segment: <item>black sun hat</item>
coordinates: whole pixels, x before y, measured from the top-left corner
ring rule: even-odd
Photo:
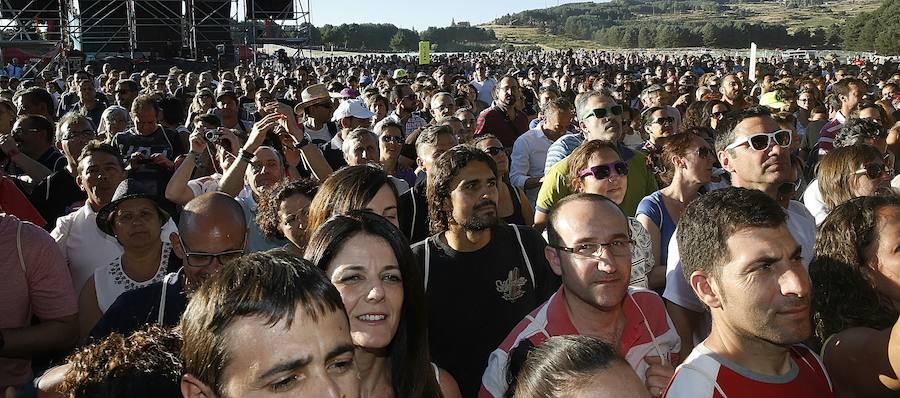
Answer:
[[[123,201],[131,199],[144,198],[152,200],[155,204],[162,217],[164,222],[169,219],[170,213],[167,209],[170,205],[137,179],[129,178],[122,181],[118,186],[110,202],[104,206],[97,212],[96,223],[98,228],[105,233],[111,236],[115,236],[112,227],[112,222],[111,217],[113,213]]]

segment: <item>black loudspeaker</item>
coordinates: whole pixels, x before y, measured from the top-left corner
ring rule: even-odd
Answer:
[[[172,57],[178,55],[182,44],[182,0],[135,0],[136,36],[137,43],[136,50],[155,53],[162,57]]]
[[[129,40],[128,23],[126,2],[121,0],[78,0],[80,14],[82,51],[86,53],[103,52],[127,52]]]
[[[230,27],[232,23],[230,19],[230,6],[231,4],[229,0],[193,0],[196,36],[198,49],[201,54],[214,56],[218,54],[216,47],[218,45],[224,45],[226,54],[233,54],[233,44]]]
[[[254,18],[259,20],[260,19],[283,20],[294,19],[294,0],[248,0],[248,3],[253,3],[252,12],[251,14],[251,7],[247,7],[246,18],[250,19]]]

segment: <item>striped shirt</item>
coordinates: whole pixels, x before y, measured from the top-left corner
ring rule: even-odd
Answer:
[[[644,358],[651,356],[664,356],[669,364],[680,348],[680,339],[666,312],[662,299],[655,293],[649,290],[633,287],[629,287],[622,304],[626,322],[620,341],[619,351],[643,381],[649,365]],[[538,346],[553,336],[580,334],[572,322],[566,306],[563,286],[550,299],[527,316],[516,326],[498,348],[490,355],[487,368],[482,378],[482,383],[478,396],[483,398],[488,397],[503,397],[508,388],[506,375],[510,352],[523,340],[529,340],[534,346]]]
[[[834,148],[833,142],[846,120],[846,119],[840,110],[835,114],[835,118],[830,120],[821,129],[817,143],[819,156],[823,156],[829,151]]]
[[[560,161],[565,158],[584,142],[585,138],[583,134],[579,132],[564,135],[551,144],[547,152],[544,169],[544,175],[549,174],[551,168]]]
[[[403,134],[404,138],[409,136],[412,133],[418,129],[425,127],[428,123],[423,118],[417,115],[413,114],[410,115],[405,124],[402,122],[400,117],[396,110],[386,117],[386,119],[389,119],[399,124],[404,126],[404,130]]]
[[[664,398],[677,398],[681,397],[700,398],[787,397],[798,398],[825,398],[834,397],[831,382],[818,356],[809,349],[801,345],[790,346],[791,368],[785,375],[772,376],[755,373],[711,351],[702,342],[693,350],[684,363],[677,368],[663,395]]]

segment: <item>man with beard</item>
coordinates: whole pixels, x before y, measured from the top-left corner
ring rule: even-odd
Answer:
[[[164,281],[124,293],[117,298],[90,333],[91,338],[101,339],[114,331],[126,335],[143,328],[145,324],[155,322],[168,328],[177,324],[187,305],[188,297],[204,281],[226,263],[242,255],[247,244],[247,225],[240,205],[227,195],[220,192],[210,192],[191,200],[182,210],[177,232],[171,232],[170,237],[174,253],[183,261],[184,266],[176,272],[168,275]]]
[[[721,85],[719,89],[722,95],[722,100],[727,103],[732,111],[739,111],[744,109],[751,105],[745,102],[743,85],[740,79],[736,76],[732,74],[728,74],[721,79]]]
[[[409,85],[405,84],[397,84],[391,88],[390,95],[390,102],[394,107],[394,111],[386,118],[392,120],[404,127],[403,136],[407,137],[415,131],[427,125],[427,123],[423,118],[415,114],[417,110],[418,98]]]
[[[504,76],[494,88],[496,98],[495,105],[486,109],[479,115],[475,132],[475,136],[486,134],[492,134],[498,138],[505,148],[511,149],[516,139],[528,130],[529,121],[526,115],[515,107],[517,98],[521,94],[518,79],[514,76]]]
[[[664,396],[669,397],[725,396],[732,397],[768,396],[791,397],[834,397],[831,383],[817,355],[802,344],[811,334],[810,309],[811,282],[802,261],[802,249],[788,227],[784,210],[776,201],[762,191],[739,188],[726,188],[703,195],[688,206],[681,218],[676,238],[681,251],[683,276],[712,316],[712,330],[708,338],[696,346],[676,372]]]
[[[498,198],[496,164],[488,154],[467,146],[456,146],[437,158],[429,171],[427,192],[432,235],[412,248],[423,271],[429,317],[428,326],[431,343],[431,354],[436,364],[454,375],[464,396],[475,396],[489,355],[516,323],[551,295],[559,285],[558,278],[553,275],[543,253],[546,243],[540,235],[529,227],[498,224],[497,204]]]

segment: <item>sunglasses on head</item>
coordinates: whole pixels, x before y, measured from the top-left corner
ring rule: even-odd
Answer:
[[[628,172],[628,164],[622,161],[617,161],[612,163],[594,166],[583,169],[578,173],[579,179],[592,174],[597,180],[607,179],[615,175],[622,176],[627,176]]]
[[[496,156],[502,152],[503,152],[503,148],[501,147],[488,147],[483,149],[483,151],[491,156]]]
[[[600,119],[608,117],[612,115],[622,115],[623,111],[623,106],[619,104],[616,104],[606,108],[597,108],[590,111],[583,118],[583,120],[587,120],[589,117],[594,116]]]
[[[865,165],[862,169],[856,170],[853,174],[855,175],[864,174],[870,179],[879,179],[885,176],[893,176],[893,169],[886,166],[886,165],[878,163],[872,163]]]
[[[730,150],[747,143],[753,150],[760,151],[766,150],[771,146],[773,142],[779,146],[785,148],[789,147],[792,141],[792,135],[791,131],[782,129],[769,133],[761,133],[737,138],[732,144],[728,145],[725,149]]]

